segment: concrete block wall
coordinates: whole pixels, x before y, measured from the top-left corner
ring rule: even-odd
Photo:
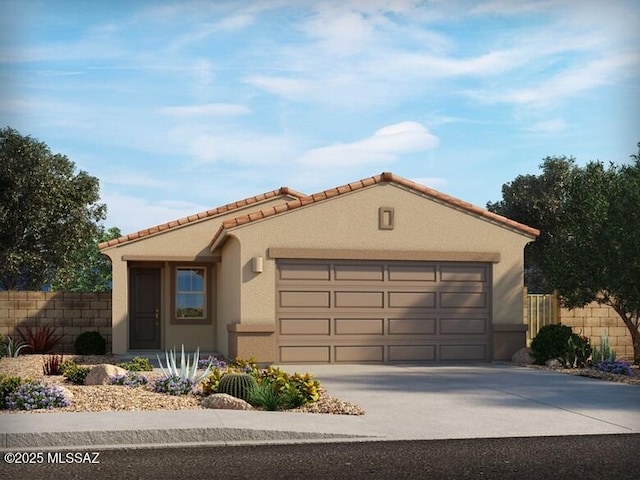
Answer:
[[[599,305],[594,302],[582,308],[568,310],[564,308],[560,309],[560,323],[572,327],[573,332],[588,337],[593,346],[600,347],[603,334],[606,329],[611,347],[617,354],[618,358],[633,361],[633,349],[630,332],[614,309],[605,305]]]
[[[53,292],[9,291],[0,291],[0,334],[19,341],[20,337],[16,328],[26,326],[36,327],[50,325],[56,328],[55,335],[63,335],[62,340],[55,346],[52,352],[59,353],[73,353],[73,342],[80,333],[94,330],[99,332],[107,339],[107,352],[111,351],[112,340],[111,329],[111,310],[112,306],[111,293],[75,293]]]

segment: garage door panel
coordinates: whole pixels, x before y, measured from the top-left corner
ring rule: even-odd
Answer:
[[[326,291],[280,291],[280,308],[292,308],[296,307],[303,308],[330,308],[330,292]]]
[[[398,281],[408,281],[431,282],[436,282],[436,269],[435,265],[396,265],[390,264],[388,268],[389,279],[391,282]]]
[[[483,292],[440,292],[440,306],[443,308],[470,309],[488,309],[488,301],[487,294]]]
[[[335,304],[336,308],[382,308],[383,306],[384,297],[383,292],[379,291],[375,292],[355,291],[335,291]]]
[[[368,282],[369,281],[383,281],[384,277],[384,269],[383,265],[335,265],[335,279],[338,281],[346,280],[351,281],[355,280]]]
[[[330,266],[326,264],[289,263],[281,263],[279,266],[279,277],[283,280],[330,280]]]
[[[486,282],[487,276],[487,271],[486,267],[482,266],[475,267],[471,266],[442,266],[440,270],[440,278],[442,282]]]
[[[390,335],[432,335],[436,333],[436,318],[391,318],[388,320],[389,324],[388,331]]]
[[[330,347],[328,346],[282,346],[279,348],[280,356],[280,361],[290,363],[305,362],[313,362],[326,363],[330,362]]]
[[[440,345],[440,351],[439,360],[444,361],[488,361],[487,352],[487,346],[484,344],[452,344],[450,345]]]
[[[487,318],[442,318],[440,321],[440,333],[444,335],[457,335],[480,334],[487,334],[486,330]]]
[[[436,361],[436,345],[389,345],[389,352],[388,361],[392,362],[413,361]]]
[[[391,308],[435,308],[436,304],[436,292],[421,292],[417,291],[413,292],[405,291],[395,291],[388,293],[389,300],[387,305]]]
[[[358,363],[363,362],[384,362],[384,349],[383,345],[366,345],[368,346],[358,345],[347,346],[345,345],[339,345],[335,347],[335,362],[354,362]]]
[[[319,319],[317,318],[281,318],[279,321],[279,331],[280,335],[330,335],[330,319],[326,318]]]
[[[346,319],[340,318],[342,319],[335,319],[335,335],[383,335],[384,331],[384,319],[381,318],[377,319],[354,319],[352,318]]]

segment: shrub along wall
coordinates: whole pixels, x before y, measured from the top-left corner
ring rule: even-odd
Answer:
[[[593,346],[600,347],[601,339],[606,329],[610,344],[612,349],[616,351],[617,356],[622,359],[633,360],[633,347],[630,332],[613,308],[605,305],[599,305],[594,302],[584,307],[572,310],[560,309],[560,323],[564,325],[570,326],[575,333],[589,337],[590,341]]]
[[[0,334],[4,336],[10,335],[15,340],[21,339],[16,328],[27,326],[36,327],[48,325],[56,327],[55,333],[63,336],[60,342],[55,346],[53,351],[57,353],[73,353],[73,342],[80,333],[87,331],[98,331],[107,339],[107,352],[111,352],[111,316],[112,298],[111,293],[75,293],[53,292],[9,291],[0,291]]]

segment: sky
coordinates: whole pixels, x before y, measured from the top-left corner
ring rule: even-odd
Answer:
[[[100,180],[101,198],[109,210],[105,227],[118,226],[125,234],[285,186],[310,194],[388,171],[480,206],[501,199],[501,186],[521,174],[537,174],[545,156],[574,156],[580,166],[591,160],[626,163],[640,140],[640,2],[636,0],[443,0],[247,1],[0,0],[0,128],[8,126],[42,141]]]

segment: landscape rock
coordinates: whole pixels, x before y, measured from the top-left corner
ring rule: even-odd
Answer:
[[[534,364],[535,361],[532,355],[532,351],[530,347],[526,347],[519,350],[514,354],[512,358],[512,362],[517,364],[530,365]]]
[[[127,373],[127,370],[110,364],[100,364],[92,368],[85,380],[85,385],[110,385],[110,377],[118,375],[123,375]]]
[[[206,397],[202,400],[201,405],[203,408],[220,409],[243,410],[252,410],[253,408],[250,404],[243,400],[227,394],[213,394]]]
[[[545,362],[545,366],[553,368],[558,368],[563,367],[563,363],[560,360],[556,359],[550,359]]]
[[[64,386],[58,385],[56,385],[57,388],[63,392],[63,394],[67,400],[71,401],[72,400],[74,395],[73,394],[69,389]]]

